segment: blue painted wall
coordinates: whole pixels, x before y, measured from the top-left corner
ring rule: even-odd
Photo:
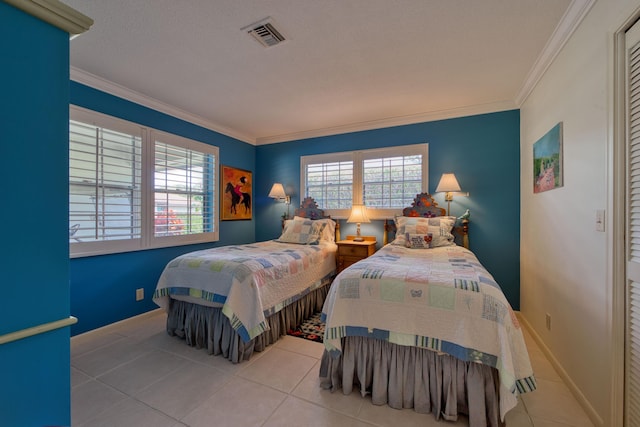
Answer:
[[[519,111],[505,112],[255,147],[234,139],[73,82],[69,83],[69,35],[0,1],[0,53],[2,57],[0,111],[2,134],[0,164],[0,181],[3,207],[0,213],[2,224],[14,224],[3,229],[3,279],[0,283],[0,335],[73,315],[80,318],[72,333],[80,333],[156,308],[150,298],[161,270],[169,259],[185,252],[211,246],[246,243],[274,238],[279,234],[279,217],[286,208],[266,196],[273,182],[282,182],[293,195],[292,206],[299,204],[300,155],[429,142],[429,190],[434,190],[441,173],[453,171],[470,198],[456,197],[451,212],[457,215],[469,207],[472,211],[471,248],[498,280],[515,309],[519,309]],[[195,245],[68,260],[68,107],[70,103],[218,146],[220,150],[220,163],[254,171],[254,220],[220,222],[220,241],[210,245]],[[69,328],[65,328],[0,346],[0,425],[40,426],[70,424],[70,379]],[[363,233],[381,235],[381,223],[363,224]],[[135,303],[135,288],[145,288],[146,300]],[[353,233],[353,225],[343,223],[343,234]]]
[[[68,34],[0,1],[0,56],[2,63],[0,70],[0,144],[2,151],[0,158],[0,192],[1,198],[0,221],[3,225],[0,291],[0,335],[69,317],[68,204],[68,158],[69,38]],[[70,364],[69,327],[0,345],[0,426],[18,426],[70,425]]]
[[[183,246],[118,254],[71,259],[70,265],[71,289],[71,313],[80,320],[72,328],[72,334],[84,332],[157,308],[151,299],[158,279],[166,263],[177,256],[190,251],[231,244],[251,243],[255,241],[255,226],[253,221],[220,221],[220,240],[216,243]],[[219,147],[220,165],[227,165],[255,172],[255,147],[249,144],[187,122],[75,82],[71,82],[70,98],[71,104],[75,105]],[[138,287],[145,290],[145,300],[135,302],[135,291]]]
[[[292,197],[291,212],[300,203],[299,184],[301,155],[422,143],[429,142],[429,190],[434,191],[441,173],[452,171],[456,174],[464,190],[470,192],[471,197],[457,197],[452,205],[452,214],[459,215],[468,207],[472,210],[471,247],[500,284],[514,308],[519,309],[519,114],[518,110],[303,140],[255,147],[237,140],[80,84],[71,81],[71,103],[86,108],[218,146],[220,150],[220,163],[254,171],[254,221],[221,221],[221,240],[215,244],[188,246],[76,259],[71,259],[71,312],[80,319],[72,329],[72,334],[83,332],[157,308],[150,299],[163,266],[172,258],[186,252],[207,247],[251,242],[275,238],[279,233],[279,218],[286,209],[285,205],[274,202],[266,196],[273,182],[283,182]],[[382,223],[375,222],[361,226],[364,233],[376,235],[382,242]],[[135,302],[135,288],[145,288],[145,301]],[[354,233],[353,225],[344,223],[343,234]],[[444,205],[441,194],[436,199]]]
[[[156,305],[150,299],[163,267],[169,260],[185,252],[215,246],[244,243],[275,238],[279,233],[279,218],[286,209],[285,205],[272,202],[267,196],[272,182],[283,182],[292,197],[292,208],[300,203],[299,184],[301,155],[429,142],[430,191],[434,191],[442,172],[455,172],[464,190],[471,192],[471,197],[457,197],[452,206],[452,214],[459,215],[468,207],[472,210],[471,248],[497,279],[515,310],[519,308],[519,115],[518,110],[311,139],[256,147],[83,85],[71,81],[71,103],[86,108],[218,146],[220,150],[220,163],[254,171],[254,221],[228,221],[220,223],[221,240],[215,244],[187,246],[75,259],[71,259],[71,313],[80,319],[72,329],[72,335],[83,332],[154,309]],[[382,223],[375,222],[361,226],[364,233],[376,235],[382,242]],[[134,296],[137,288],[145,288],[145,300],[136,303]],[[353,225],[342,223],[343,235],[354,232]],[[442,195],[436,197],[443,204]]]
[[[292,208],[300,204],[300,156],[325,153],[424,143],[429,143],[429,188],[424,190],[434,192],[442,173],[454,172],[463,190],[470,193],[470,197],[456,197],[451,206],[451,214],[459,217],[468,207],[471,211],[470,247],[499,283],[514,309],[519,309],[520,160],[519,135],[519,110],[495,113],[316,138],[256,147],[256,159],[259,166],[255,180],[256,240],[265,240],[277,237],[280,231],[278,218],[286,210],[285,206],[266,197],[273,182],[282,182],[292,198]],[[363,234],[376,235],[382,242],[382,221],[362,225]],[[355,226],[341,221],[342,235],[355,234]],[[434,196],[441,206],[447,207],[440,193]]]

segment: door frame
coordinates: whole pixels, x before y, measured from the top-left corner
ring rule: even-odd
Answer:
[[[609,176],[612,181],[608,187],[612,191],[607,198],[610,209],[610,230],[607,241],[607,264],[611,269],[609,276],[611,283],[611,324],[609,329],[612,333],[610,409],[610,425],[625,425],[625,392],[627,313],[627,273],[626,266],[627,256],[626,225],[627,217],[627,161],[626,68],[626,31],[640,19],[640,7],[638,7],[620,27],[613,33],[612,48],[613,55],[610,81],[613,107],[609,112],[612,128],[610,135],[612,143],[607,145],[609,160],[607,164],[611,169]]]

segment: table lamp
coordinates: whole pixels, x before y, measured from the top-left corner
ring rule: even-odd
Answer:
[[[361,223],[369,223],[370,221],[366,213],[366,209],[365,205],[359,204],[354,204],[352,207],[350,216],[347,220],[348,223],[356,223],[357,225],[356,237],[352,240],[359,242],[365,241],[361,234],[360,227]]]

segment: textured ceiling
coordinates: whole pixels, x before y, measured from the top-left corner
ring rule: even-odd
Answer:
[[[264,143],[421,120],[437,114],[496,111],[515,108],[535,69],[548,53],[556,28],[567,27],[567,17],[579,0],[372,0],[63,0],[67,4],[95,20],[93,28],[71,41],[72,76],[87,76],[133,92],[141,99],[154,101],[201,119],[208,127],[252,143]],[[275,47],[264,48],[240,29],[270,15],[289,40]]]

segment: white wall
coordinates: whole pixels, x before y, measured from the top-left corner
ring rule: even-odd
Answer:
[[[595,231],[595,209],[611,211],[613,180],[611,160],[613,103],[613,36],[638,6],[637,1],[619,0],[598,0],[552,64],[521,108],[521,313],[569,379],[596,425],[609,426],[612,421],[611,397],[613,384],[611,379],[612,351],[612,275],[607,260],[611,254],[609,228],[605,233]],[[533,195],[533,144],[559,121],[564,123],[564,187]],[[545,329],[545,313],[552,315],[552,330]]]

